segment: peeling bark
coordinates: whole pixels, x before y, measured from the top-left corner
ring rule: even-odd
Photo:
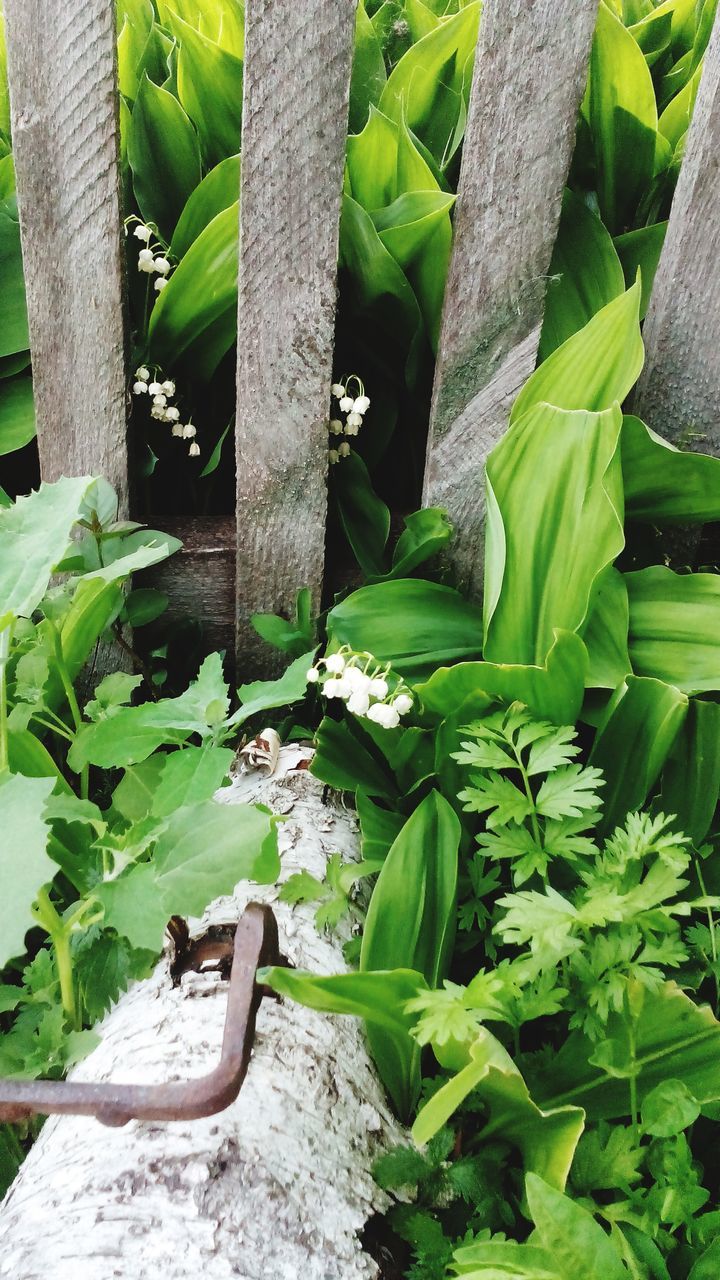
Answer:
[[[127,1280],[186,1279],[352,1280],[378,1276],[377,1266],[357,1240],[367,1220],[388,1203],[371,1178],[370,1167],[381,1148],[404,1137],[389,1109],[355,1019],[327,1017],[294,1005],[265,999],[260,1008],[254,1052],[240,1097],[224,1113],[201,1120],[163,1124],[135,1121],[116,1131],[82,1117],[50,1118],[6,1197],[0,1216],[0,1277],[16,1280]],[[225,992],[216,976],[189,974],[175,990],[168,979],[168,958],[164,956],[151,979],[135,985],[103,1020],[101,1046],[72,1073],[75,1079],[155,1082],[206,1073],[218,1059],[225,1011]],[[322,877],[329,855],[337,851],[347,860],[358,858],[357,820],[335,797],[324,799],[321,785],[297,764],[309,754],[301,748],[283,747],[276,776],[240,775],[220,796],[224,802],[262,802],[288,818],[279,828],[283,880],[301,868]],[[201,926],[236,920],[248,900],[272,902],[278,921],[281,951],[297,966],[323,973],[343,972],[342,929],[330,939],[316,933],[312,908],[277,902],[277,890],[241,882],[232,897],[217,900],[206,913]]]

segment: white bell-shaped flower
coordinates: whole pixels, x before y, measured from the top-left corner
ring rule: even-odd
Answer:
[[[354,398],[346,395],[341,398],[339,402],[339,408],[341,412],[346,413],[350,412],[353,408]]]
[[[147,383],[150,379],[150,371],[144,366],[140,366],[135,372],[135,377],[140,381]]]
[[[200,455],[200,447],[197,442],[193,442],[190,446],[188,452],[190,457],[196,457]]]
[[[152,237],[152,231],[150,227],[140,224],[134,228],[133,236],[146,244],[149,242]]]
[[[136,395],[147,393],[148,389],[147,383],[143,381],[136,381],[133,385],[133,393]]]
[[[154,283],[154,288],[157,293],[160,293],[167,286],[168,280],[162,276],[158,276]]]
[[[331,392],[334,397],[339,399],[345,396],[345,388],[343,384],[339,383],[334,383],[331,387]]]
[[[357,414],[364,415],[370,404],[370,399],[365,395],[361,395],[355,399],[352,408],[352,412]]]
[[[156,273],[163,276],[167,276],[171,269],[171,263],[163,256],[159,256],[154,258],[154,269]]]

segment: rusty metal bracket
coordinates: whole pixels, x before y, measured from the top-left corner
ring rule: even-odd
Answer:
[[[255,978],[257,967],[278,963],[278,939],[276,922],[270,907],[252,902],[245,910],[235,930],[213,929],[202,940],[186,941],[185,955],[177,954],[170,971],[176,982],[181,972],[206,966],[208,961],[216,960],[221,971],[232,957],[226,1016],[220,1061],[216,1068],[203,1078],[153,1085],[0,1079],[0,1121],[19,1121],[35,1113],[92,1115],[107,1126],[122,1126],[132,1119],[165,1121],[205,1117],[223,1110],[236,1099],[247,1072],[254,1038],[256,1016],[264,991]]]

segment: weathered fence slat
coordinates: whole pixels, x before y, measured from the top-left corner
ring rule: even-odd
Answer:
[[[112,0],[64,0],[58,4],[40,0],[5,0],[13,141],[19,201],[42,478],[88,473],[104,474],[118,489],[121,511],[127,511],[128,481],[116,75],[115,70],[115,10]]]
[[[653,429],[671,441],[720,456],[720,276],[717,225],[720,196],[720,17],[715,23],[708,50],[663,249],[644,326],[646,362],[632,407]]]
[[[323,569],[327,495],[327,428],[334,328],[339,219],[356,0],[253,0],[247,10],[242,157],[237,396],[238,648],[244,669],[269,669],[273,656],[250,628],[248,619],[254,611],[291,611],[298,588],[307,584],[319,605]]]
[[[578,109],[584,87],[598,0],[486,0],[482,16],[455,216],[455,245],[446,289],[429,436],[424,495],[425,504],[446,506],[456,527],[453,558],[460,583],[477,596],[482,588],[484,501],[483,468],[488,455],[506,428],[509,406],[535,364],[544,304],[546,279],[560,214],[562,193],[572,153]]]

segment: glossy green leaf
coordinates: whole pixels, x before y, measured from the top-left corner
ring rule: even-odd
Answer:
[[[659,120],[659,130],[668,141],[674,151],[690,126],[691,121],[702,73],[702,66],[698,66],[696,70],[682,89],[669,102],[662,113]]]
[[[480,16],[480,3],[469,3],[458,13],[449,17],[407,51],[393,69],[380,100],[380,108],[389,118],[398,122],[404,118],[408,126],[430,150],[438,164],[444,168],[458,148],[462,139]]]
[[[381,44],[365,8],[364,0],[359,0],[356,11],[356,19],[354,51],[350,88],[348,129],[352,135],[361,131],[367,123],[370,107],[378,104],[387,79]]]
[[[0,202],[0,295],[2,299],[2,324],[0,328],[0,358],[28,350],[30,345],[29,338],[19,223],[16,198],[12,196]]]
[[[206,745],[201,747],[190,747],[171,753],[168,757],[152,802],[152,813],[157,817],[170,817],[175,810],[184,806],[199,804],[211,800],[227,777],[235,754],[230,749]]]
[[[606,784],[603,789],[603,830],[610,831],[623,821],[628,813],[640,808],[646,801],[667,759],[684,722],[688,707],[688,698],[678,689],[659,680],[630,676],[622,687],[596,737],[590,756],[590,763],[602,770]]]
[[[393,809],[384,808],[372,798],[370,794],[359,787],[356,793],[356,805],[361,831],[361,854],[363,862],[378,863],[383,862],[405,823],[403,816]]]
[[[587,677],[587,688],[615,689],[632,670],[628,648],[629,608],[626,584],[622,574],[612,566],[608,567],[601,576],[597,593],[593,601],[583,633],[583,639],[588,652],[589,666]]]
[[[373,215],[373,221],[382,242],[405,272],[413,287],[423,315],[429,339],[434,350],[437,346],[446,278],[452,246],[452,227],[449,213],[456,197],[439,190],[406,192],[391,204]]]
[[[368,212],[381,208],[391,203],[397,196],[397,161],[399,126],[371,105],[368,119],[362,131],[348,138],[347,149],[347,170],[350,183],[350,195]]]
[[[259,978],[277,993],[318,1011],[362,1017],[373,1032],[373,1051],[381,1077],[399,1115],[406,1119],[411,1115],[420,1092],[420,1047],[410,1034],[414,1019],[405,1012],[405,1004],[427,986],[421,973],[400,969],[320,977],[301,971],[284,968],[259,970]]]
[[[154,16],[151,0],[140,0],[140,3],[118,4],[116,9],[119,26],[117,43],[118,85],[120,93],[131,104],[136,96],[144,69],[146,47],[153,28]]]
[[[201,915],[207,905],[219,896],[232,893],[239,880],[246,879],[262,884],[274,883],[280,870],[275,821],[273,817],[250,805],[225,805],[211,800],[174,811],[157,841],[154,856],[156,891],[168,915]]]
[[[437,987],[445,976],[454,940],[460,823],[453,809],[437,791],[432,790],[425,798],[404,825],[388,853],[372,894],[363,934],[360,962],[361,972],[401,968],[413,969],[422,973],[431,989]]]
[[[597,312],[625,291],[625,277],[611,236],[601,221],[575,193],[567,189],[564,194],[561,218],[549,271],[548,287],[538,359],[543,362],[553,351],[590,321]]]
[[[623,422],[621,453],[627,518],[668,525],[720,520],[720,460],[705,454],[681,451],[655,433],[636,417],[626,414]]]
[[[307,672],[313,663],[316,650],[314,648],[294,660],[278,679],[252,682],[239,687],[237,691],[241,706],[231,719],[230,723],[240,725],[258,712],[291,705],[304,697],[307,691]]]
[[[614,244],[621,263],[627,287],[631,287],[636,280],[639,269],[641,278],[641,287],[640,320],[644,319],[648,308],[655,276],[667,229],[667,222],[664,221],[640,228],[616,237]]]
[[[582,706],[588,658],[584,643],[575,633],[558,631],[543,666],[528,666],[482,662],[460,662],[452,667],[442,667],[435,671],[426,682],[416,686],[416,693],[428,713],[445,717],[454,713],[470,698],[480,695],[501,699],[505,702],[521,701],[539,718],[561,725],[572,723],[578,718]]]
[[[405,528],[399,537],[393,552],[392,568],[385,577],[393,579],[405,577],[421,564],[447,547],[452,535],[452,527],[446,512],[439,508],[424,508],[405,517],[403,521]]]
[[[708,1005],[699,1006],[672,982],[667,982],[655,990],[643,990],[633,983],[633,1000],[640,1009],[636,1027],[637,1100],[640,1107],[650,1092],[669,1078],[681,1079],[699,1103],[715,1102],[720,1098],[720,1026]],[[606,1032],[618,1069],[618,1074],[609,1074],[593,1060],[598,1046],[579,1033],[573,1033],[559,1050],[543,1062],[538,1054],[526,1072],[531,1093],[545,1108],[573,1104],[585,1108],[589,1122],[629,1116],[630,1097],[628,1079],[622,1073],[630,1058],[627,1020],[620,1014],[610,1014]]]
[[[215,217],[238,202],[240,187],[240,155],[233,155],[217,164],[193,190],[179,217],[170,245],[171,254],[178,259],[182,259],[191,246]]]
[[[584,1113],[579,1107],[569,1106],[542,1111],[533,1100],[523,1077],[502,1044],[483,1027],[469,1051],[469,1062],[460,1072],[434,1094],[421,1110],[413,1126],[412,1135],[416,1143],[425,1143],[446,1123],[470,1093],[475,1092],[488,1109],[493,1133],[521,1151],[525,1168],[540,1174],[558,1188],[564,1187],[576,1147],[584,1127]]]
[[[526,1181],[526,1192],[529,1207],[536,1229],[532,1236],[556,1259],[559,1274],[567,1276],[582,1275],[585,1280],[627,1280],[628,1273],[612,1241],[587,1209],[559,1192],[548,1180],[529,1172]]]
[[[72,791],[49,752],[40,740],[29,730],[11,730],[8,735],[8,752],[10,773],[21,774],[33,778],[51,778],[55,785],[55,791],[67,794]]]
[[[639,326],[640,286],[636,285],[608,304],[581,329],[554,351],[530,377],[514,402],[511,414],[511,424],[533,406],[542,402],[568,410],[604,411],[623,401],[635,383],[642,367],[644,351]]]
[[[356,311],[376,327],[376,341],[387,345],[387,360],[395,359],[404,364],[409,346],[422,324],[418,302],[404,272],[383,244],[371,218],[354,199],[344,196],[340,225],[340,266],[348,272],[348,286]]]
[[[44,595],[53,572],[64,556],[73,527],[82,509],[83,499],[91,481],[90,476],[73,479],[63,478],[52,484],[45,483],[36,491],[25,497],[20,497],[12,507],[0,509],[0,629],[11,617],[29,617]]]
[[[240,141],[243,80],[243,62],[239,57],[216,44],[169,10],[167,16],[168,26],[180,45],[178,60],[178,89],[180,102],[197,129],[204,160],[207,166],[211,167],[239,151]]]
[[[390,662],[394,670],[409,680],[426,679],[437,666],[480,656],[482,619],[481,610],[452,589],[429,582],[410,579],[401,579],[361,588],[332,609],[327,617],[328,632],[335,647],[347,644],[356,651],[369,651],[380,662]]]
[[[32,378],[26,375],[5,380],[0,385],[0,456],[21,448],[35,437],[35,414]]]
[[[665,681],[689,694],[720,689],[720,576],[707,573],[680,575],[661,565],[625,575],[630,605],[630,655],[635,673]]]
[[[665,764],[662,775],[661,808],[666,813],[676,815],[678,828],[688,834],[697,848],[705,838],[712,823],[720,794],[720,704],[693,699],[689,703],[688,713]]]
[[[162,22],[172,29],[174,17],[178,17],[209,40],[242,59],[244,44],[244,3],[240,0],[158,0],[157,8]]]
[[[188,198],[200,181],[201,175],[200,150],[196,132],[181,105],[173,95],[155,84],[145,75],[140,86],[133,110],[128,140],[128,157],[133,176],[134,191],[142,217],[157,226],[164,239],[169,241]]]
[[[3,889],[0,899],[0,967],[25,951],[25,933],[35,924],[31,909],[40,889],[53,879],[58,869],[47,855],[49,827],[43,815],[43,807],[54,786],[53,778],[35,778],[6,774],[0,781],[0,821],[4,835],[0,847],[0,879]]]
[[[598,413],[560,409],[538,403],[516,421],[487,461],[488,513],[485,576],[485,658],[493,662],[543,665],[558,629],[577,631],[586,619],[599,577],[624,547],[623,502],[619,444],[622,416],[618,407]],[[552,356],[539,372],[552,364]]]
[[[152,312],[149,329],[150,357],[162,367],[172,367],[183,358],[192,366],[194,375],[201,381],[209,381],[221,359],[234,343],[237,331],[238,208],[237,202],[212,219],[188,250],[160,296]]]
[[[636,41],[619,19],[602,3],[599,8],[590,62],[589,114],[598,173],[598,197],[603,220],[613,234],[622,232],[629,226],[640,199],[653,178],[657,129],[657,110],[654,86],[647,63]]]
[[[341,459],[332,472],[333,490],[342,527],[355,558],[366,576],[383,575],[385,550],[390,527],[390,511],[374,490],[366,464],[358,452],[352,452],[347,458]]]
[[[397,788],[385,758],[359,723],[351,720],[336,721],[329,717],[324,717],[315,736],[315,753],[311,766],[311,773],[336,790],[354,792],[359,786],[370,795],[391,800],[397,799]]]

